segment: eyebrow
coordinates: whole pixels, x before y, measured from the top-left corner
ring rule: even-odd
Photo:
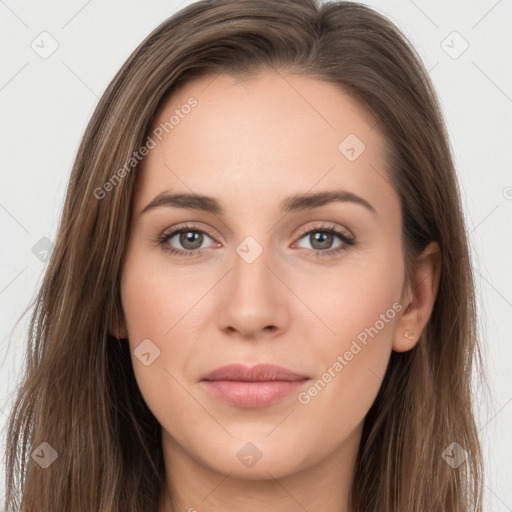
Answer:
[[[314,193],[296,194],[289,197],[282,201],[281,206],[281,212],[285,213],[308,210],[322,206],[334,202],[346,202],[361,205],[374,214],[377,215],[375,208],[365,199],[349,191],[341,190],[327,191]],[[142,210],[141,214],[161,206],[198,210],[211,213],[224,216],[225,212],[221,205],[215,198],[205,195],[182,193],[171,193],[166,191],[159,194]]]

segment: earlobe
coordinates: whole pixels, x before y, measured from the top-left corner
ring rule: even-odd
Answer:
[[[126,326],[122,312],[120,314],[116,314],[116,319],[112,321],[109,331],[112,336],[119,340],[122,339],[127,339],[128,335]]]
[[[127,333],[126,329],[122,328],[120,329],[112,329],[110,330],[110,334],[118,340],[125,339],[127,338]]]
[[[437,242],[431,242],[418,258],[414,265],[405,287],[401,303],[407,305],[397,323],[392,349],[398,352],[404,352],[412,349],[419,340],[422,333],[430,318],[438,292],[441,268],[441,251]]]
[[[416,344],[419,340],[419,336],[414,330],[410,329],[406,329],[405,331],[395,332],[395,339],[393,345],[393,349],[397,352],[405,352],[411,350]]]

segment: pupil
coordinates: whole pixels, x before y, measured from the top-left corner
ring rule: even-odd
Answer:
[[[318,241],[320,244],[320,246],[315,248],[319,249],[322,249],[329,248],[330,245],[332,241],[332,234],[330,233],[322,233],[318,232],[313,235],[313,241],[312,246],[315,247],[315,245]]]
[[[180,242],[186,249],[193,250],[200,247],[202,243],[202,234],[197,232],[187,231],[189,232],[184,232],[180,234]],[[186,244],[191,244],[191,246]]]

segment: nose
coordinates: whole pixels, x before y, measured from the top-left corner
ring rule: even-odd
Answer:
[[[266,251],[264,250],[255,260],[249,263],[236,253],[233,260],[233,268],[226,277],[222,289],[221,309],[218,316],[219,328],[231,336],[235,333],[245,339],[265,338],[277,336],[287,328],[288,318],[288,311],[286,307],[286,287],[276,276],[277,272],[274,264],[270,269]]]

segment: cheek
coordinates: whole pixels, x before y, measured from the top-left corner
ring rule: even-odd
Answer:
[[[294,291],[303,298],[317,318],[314,323],[318,328],[319,320],[323,323],[321,341],[318,336],[310,336],[313,342],[317,341],[319,351],[326,350],[329,354],[341,350],[348,350],[351,341],[359,335],[362,343],[369,328],[377,339],[390,338],[401,305],[397,302],[400,298],[403,285],[403,263],[399,250],[392,253],[374,250],[365,258],[354,255],[354,258],[341,263],[338,268],[325,268],[296,276]],[[373,328],[377,328],[377,334]]]
[[[158,261],[143,257],[143,254],[134,253],[128,256],[123,271],[121,283],[121,295],[124,314],[130,339],[134,342],[147,338],[158,340],[163,343],[171,337],[176,329],[198,302],[204,293],[203,286],[199,287],[192,271],[175,267],[170,273],[170,266],[165,264],[165,259]]]
[[[322,336],[310,335],[310,346],[306,349],[311,360],[321,361],[315,381],[298,400],[315,415],[327,409],[331,412],[326,422],[334,428],[344,423],[350,431],[363,419],[378,393],[389,362],[396,323],[403,308],[399,301],[403,283],[403,264],[398,252],[387,257],[381,255],[369,260],[367,265],[338,270],[322,281],[326,284],[321,288],[311,286],[315,280],[313,276],[301,278],[303,294],[309,289],[308,304],[318,315],[329,331],[325,329]]]
[[[194,291],[192,286],[187,286],[180,272],[174,272],[171,277],[168,270],[152,263],[142,252],[133,251],[128,253],[123,270],[121,282],[121,295],[123,311],[127,329],[134,370],[140,387],[143,392],[150,386],[165,384],[164,388],[169,386],[164,382],[170,379],[164,370],[170,368],[169,362],[172,357],[174,367],[183,357],[183,351],[187,344],[179,343],[179,332],[187,323],[187,314],[200,297],[198,290]],[[172,355],[168,352],[172,341]],[[142,358],[142,353],[150,355]],[[151,363],[144,366],[144,362]]]
[[[189,319],[195,305],[204,294],[204,290],[194,289],[194,279],[176,270],[171,276],[168,269],[158,264],[147,264],[150,259],[134,252],[127,255],[121,281],[121,292],[122,304],[128,335],[134,373],[140,391],[149,408],[162,425],[173,425],[176,421],[171,412],[179,409],[185,417],[197,415],[198,411],[194,407],[194,403],[181,384],[184,380],[181,369],[185,368],[193,355],[194,346],[185,336],[187,331],[190,337],[190,324]]]

